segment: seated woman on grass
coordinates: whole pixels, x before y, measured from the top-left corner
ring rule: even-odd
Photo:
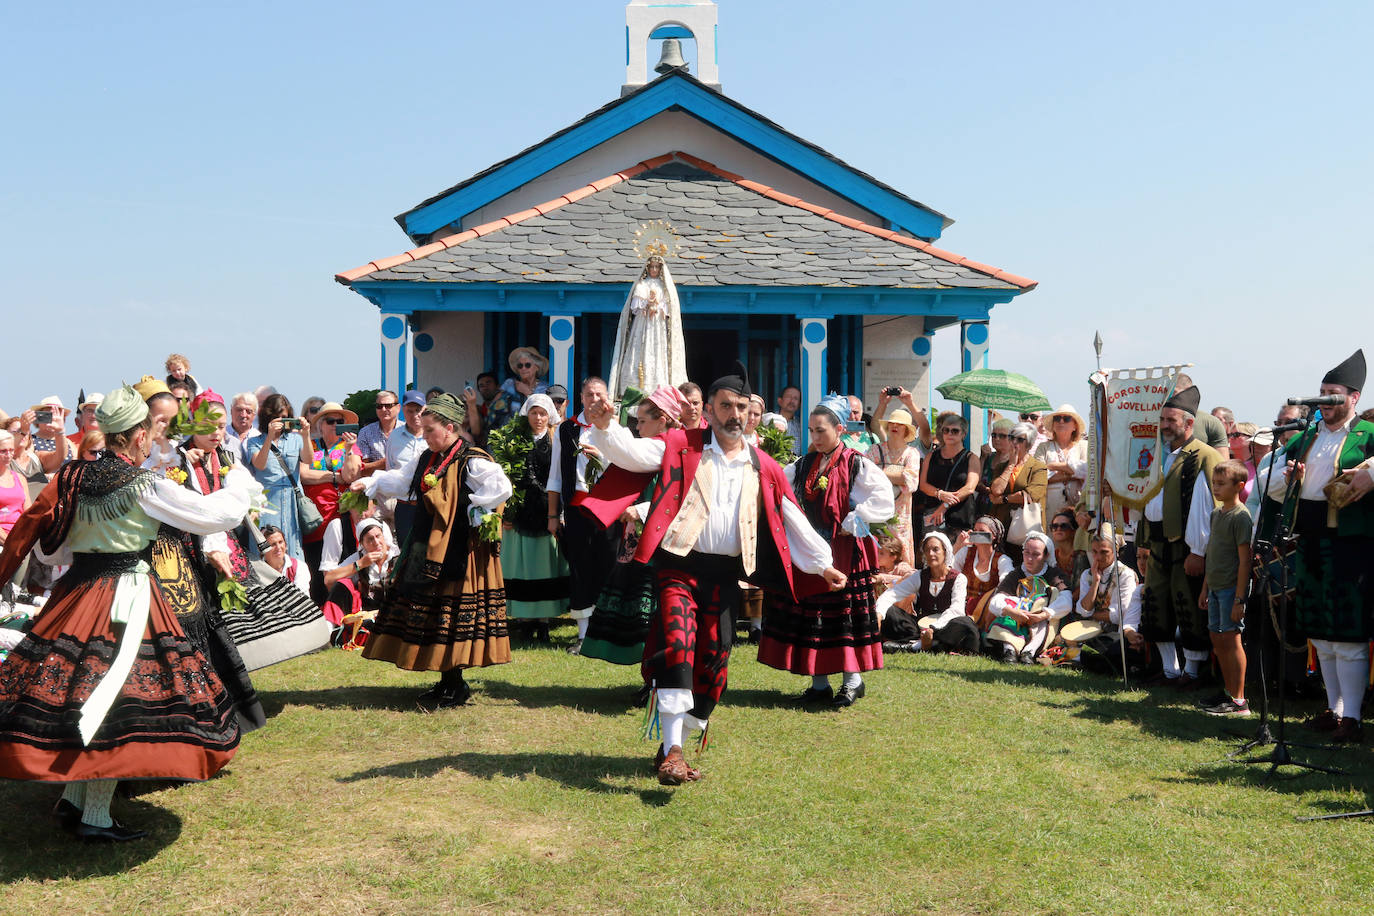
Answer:
[[[1004,527],[997,518],[989,515],[978,518],[970,532],[962,532],[956,541],[951,566],[966,578],[966,612],[982,630],[987,600],[998,586],[1014,569],[1013,561],[1003,551]]]
[[[922,569],[893,586],[878,599],[877,610],[882,620],[881,630],[886,651],[932,650],[975,653],[979,645],[979,634],[974,624],[965,614],[965,577],[950,567],[951,546],[947,538],[939,532],[928,532],[921,541],[921,551],[924,564]],[[914,609],[909,612],[896,606],[897,602],[906,597],[914,597]]]

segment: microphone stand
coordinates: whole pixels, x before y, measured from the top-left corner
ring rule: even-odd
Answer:
[[[1248,764],[1269,764],[1269,771],[1261,782],[1268,782],[1283,765],[1332,774],[1343,774],[1341,770],[1314,764],[1294,758],[1286,738],[1285,695],[1286,667],[1284,663],[1285,635],[1290,626],[1288,588],[1289,572],[1287,563],[1282,560],[1280,550],[1283,545],[1293,543],[1295,539],[1285,518],[1284,510],[1293,494],[1297,481],[1295,477],[1288,481],[1275,521],[1272,542],[1258,542],[1257,546],[1264,554],[1260,567],[1260,581],[1269,600],[1271,614],[1277,607],[1278,684],[1277,739],[1271,734],[1268,725],[1266,688],[1263,679],[1263,637],[1261,641],[1261,720],[1256,736],[1228,757],[1232,758],[1252,748],[1272,743],[1274,748],[1269,754],[1241,759],[1237,762]],[[1271,458],[1265,481],[1262,499],[1268,497],[1275,461]],[[1280,563],[1281,569],[1278,595],[1273,592],[1275,580],[1270,561]]]

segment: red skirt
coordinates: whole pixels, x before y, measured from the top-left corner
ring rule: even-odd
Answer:
[[[210,664],[190,643],[158,589],[151,586],[150,617],[129,676],[89,745],[83,745],[77,725],[81,708],[115,660],[122,628],[108,618],[117,579],[103,578],[70,586],[60,582],[28,634],[0,667],[0,778],[64,782],[94,779],[149,779],[202,780],[213,776],[234,756],[240,737],[232,700]]]

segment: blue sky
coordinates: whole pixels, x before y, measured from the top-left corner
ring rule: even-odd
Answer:
[[[1374,338],[1367,270],[1373,200],[1370,55],[1372,3],[860,3],[724,1],[720,3],[720,75],[725,93],[955,220],[940,245],[1039,281],[1040,288],[994,311],[991,363],[1039,380],[1052,401],[1084,404],[1094,330],[1101,329],[1108,366],[1193,362],[1204,405],[1229,404],[1242,419],[1267,420],[1283,396],[1313,392],[1323,371]],[[0,148],[0,239],[11,263],[5,310],[9,359],[0,387],[0,406],[10,412],[51,392],[66,398],[160,369],[168,351],[188,353],[196,376],[226,393],[270,382],[299,401],[309,393],[332,397],[377,383],[376,309],[332,281],[333,273],[409,247],[392,216],[616,98],[624,73],[624,4],[610,0],[532,0],[526,4],[188,3],[9,5],[0,80],[10,137]],[[937,381],[957,371],[957,334],[940,334],[933,371]]]

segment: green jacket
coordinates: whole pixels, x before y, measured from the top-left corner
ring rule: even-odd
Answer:
[[[1194,437],[1188,440],[1172,463],[1163,483],[1163,535],[1165,540],[1172,542],[1182,540],[1187,530],[1188,514],[1194,490],[1200,475],[1209,482],[1213,470],[1222,460],[1220,454],[1212,447]],[[1138,528],[1138,540],[1147,550],[1159,545],[1149,544],[1148,525],[1142,523]]]
[[[1350,427],[1337,458],[1337,472],[1348,470],[1374,456],[1374,423],[1358,420]],[[1347,506],[1338,513],[1337,536],[1353,536],[1374,537],[1374,497],[1367,497]],[[1288,460],[1304,461],[1317,436],[1317,424],[1313,424],[1296,436],[1287,446],[1286,455]],[[1285,507],[1285,516],[1291,520],[1296,507],[1300,488],[1295,486]]]

